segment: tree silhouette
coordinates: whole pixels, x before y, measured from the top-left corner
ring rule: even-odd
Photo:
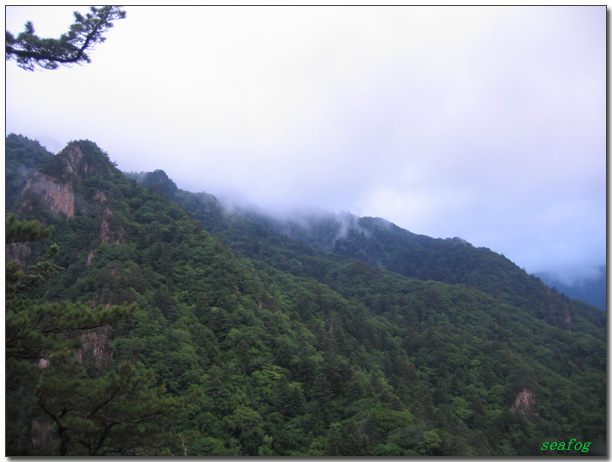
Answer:
[[[74,12],[75,21],[67,33],[61,35],[60,39],[40,38],[35,33],[34,25],[29,20],[25,25],[25,30],[16,37],[6,30],[6,60],[16,60],[18,66],[26,70],[32,71],[38,66],[44,69],[57,69],[60,65],[81,64],[91,62],[87,52],[97,44],[105,41],[104,33],[113,26],[113,21],[124,18],[127,13],[118,6],[106,6],[99,8],[91,6],[91,12],[84,16],[78,12]]]

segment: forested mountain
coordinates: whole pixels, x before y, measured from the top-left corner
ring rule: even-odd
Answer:
[[[33,173],[7,190],[7,208],[18,220],[8,220],[7,263],[7,455],[317,456],[520,455],[603,455],[606,449],[606,347],[605,312],[552,292],[499,255],[458,240],[440,241],[414,235],[379,219],[357,219],[337,236],[333,219],[298,236],[260,218],[228,213],[212,195],[183,192],[161,171],[126,176],[90,141],[72,142],[58,155],[41,155],[36,141],[8,136],[7,141],[7,178],[29,164]],[[585,444],[562,451],[543,449],[543,443],[573,439]],[[54,227],[50,232],[23,220]]]
[[[605,317],[584,309],[584,304],[569,298],[545,285],[540,278],[529,274],[505,257],[486,248],[477,248],[460,238],[437,239],[409,232],[381,218],[357,217],[349,213],[335,214],[327,212],[297,213],[291,218],[278,218],[252,208],[228,207],[209,194],[181,191],[162,170],[149,173],[128,174],[145,185],[162,192],[168,197],[180,203],[213,234],[227,241],[234,249],[251,258],[263,259],[273,266],[278,266],[279,249],[283,248],[285,254],[299,246],[326,258],[344,257],[365,262],[382,269],[387,269],[408,277],[425,281],[430,280],[473,287],[502,301],[516,306],[557,327],[572,328],[572,314],[579,312],[600,327],[605,327]],[[316,276],[316,269],[302,270],[281,265],[280,269],[298,276]],[[308,267],[308,260],[293,254],[293,259]],[[267,251],[262,251],[262,243],[268,243]]]

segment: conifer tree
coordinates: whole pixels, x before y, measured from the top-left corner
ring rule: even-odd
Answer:
[[[102,43],[107,39],[104,35],[113,25],[113,21],[124,18],[126,13],[118,6],[106,6],[99,8],[92,6],[89,13],[83,15],[78,12],[74,12],[75,21],[67,33],[61,35],[60,39],[42,38],[37,36],[32,22],[28,21],[25,25],[25,30],[15,37],[11,32],[6,31],[5,47],[6,53],[6,60],[16,60],[18,66],[26,70],[33,71],[37,66],[49,70],[57,69],[60,65],[81,64],[91,62],[88,53],[97,43]]]
[[[156,435],[155,421],[170,415],[176,415],[181,407],[180,400],[163,397],[163,388],[152,386],[152,376],[127,363],[108,368],[88,363],[83,357],[82,335],[101,326],[110,325],[133,312],[136,306],[94,307],[90,304],[63,301],[47,303],[39,303],[37,289],[44,286],[49,277],[62,270],[51,261],[59,248],[54,244],[37,263],[24,269],[16,262],[6,263],[6,377],[7,455],[100,455],[108,452],[122,455],[131,445],[147,451],[145,435]],[[6,223],[6,245],[26,244],[49,236],[52,230],[33,221],[24,223],[10,216]],[[49,442],[49,434],[54,434],[58,445]],[[42,428],[42,435],[33,433],[32,428]]]
[[[109,309],[94,309],[89,305],[64,301],[49,303],[39,303],[37,289],[42,288],[50,277],[60,272],[62,268],[53,263],[53,258],[60,248],[53,243],[44,256],[39,259],[37,263],[22,270],[20,263],[8,261],[6,265],[6,338],[5,343],[7,359],[21,359],[33,361],[48,360],[55,353],[64,351],[68,348],[74,348],[75,333],[81,332],[112,324],[134,311],[135,306],[116,306]],[[17,220],[13,216],[9,216],[6,223],[6,240],[7,246],[30,243],[48,237],[53,228],[43,226],[34,221],[25,222]]]

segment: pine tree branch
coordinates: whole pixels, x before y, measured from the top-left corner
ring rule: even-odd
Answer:
[[[86,52],[96,44],[105,41],[104,33],[113,26],[113,21],[124,18],[126,13],[118,6],[105,6],[101,8],[91,7],[91,12],[84,17],[79,13],[75,12],[75,23],[72,24],[68,33],[64,34],[58,39],[44,39],[37,36],[31,22],[26,23],[25,30],[16,37],[6,30],[5,47],[6,60],[15,59],[19,67],[32,72],[37,66],[47,69],[55,69],[62,65],[89,63],[90,60]]]

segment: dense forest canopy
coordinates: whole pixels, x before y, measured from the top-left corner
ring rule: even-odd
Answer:
[[[7,242],[7,332],[21,331],[20,349],[7,349],[7,455],[310,456],[475,456],[606,455],[606,339],[605,312],[556,293],[500,255],[458,240],[437,240],[413,234],[375,219],[358,219],[346,235],[332,242],[334,222],[313,227],[319,234],[297,236],[261,218],[227,213],[212,195],[182,191],[161,171],[130,175],[122,174],[93,141],[74,141],[56,156],[46,152],[37,142],[18,135],[7,136],[7,212],[15,216],[6,222],[20,239]],[[573,440],[589,450],[555,450],[547,443]],[[38,355],[11,354],[37,344]],[[42,312],[47,320],[44,326],[32,322]]]

